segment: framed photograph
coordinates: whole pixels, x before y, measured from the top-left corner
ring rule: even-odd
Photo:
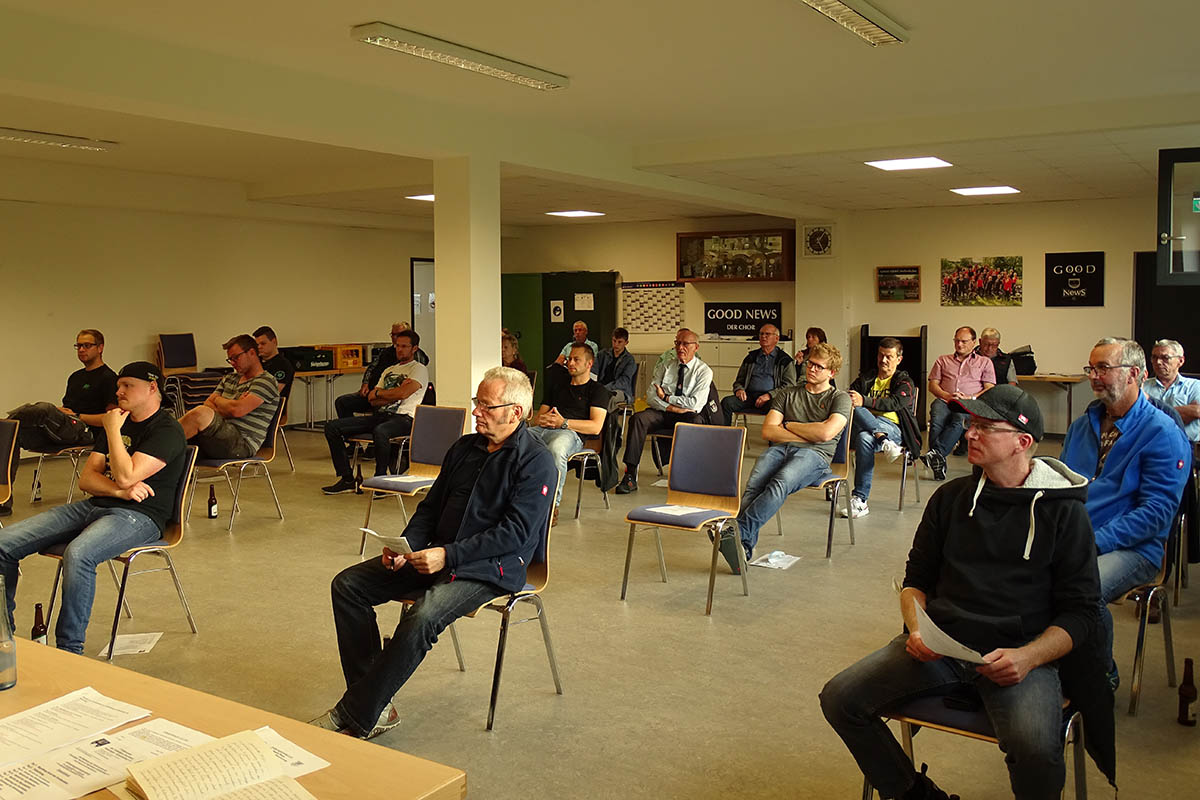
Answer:
[[[785,229],[730,232],[677,233],[677,280],[687,282],[720,281],[726,282],[749,281],[793,281],[794,275],[795,231]]]
[[[1023,301],[1023,256],[991,256],[978,258],[941,259],[940,306],[1021,306]]]
[[[889,266],[876,268],[876,302],[919,302],[921,297],[920,270],[919,266]]]

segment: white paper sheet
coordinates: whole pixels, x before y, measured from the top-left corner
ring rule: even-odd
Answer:
[[[377,476],[374,480],[388,484],[397,484],[401,489],[414,484],[418,484],[430,481],[427,477],[407,475],[390,475],[388,476]]]
[[[669,486],[669,479],[665,478],[660,478],[662,479],[657,480],[650,485],[655,486],[653,487],[668,488]]]
[[[948,635],[937,626],[919,604],[914,603],[918,622],[918,629],[921,635],[921,640],[928,649],[943,656],[951,657],[971,663],[981,664],[985,663],[981,654],[963,645]]]
[[[282,775],[282,766],[269,746],[255,733],[247,730],[202,744],[184,751],[169,754],[128,767],[129,780],[136,780],[146,796],[163,800],[194,800],[198,798],[211,798]]]
[[[706,511],[702,508],[687,506],[671,506],[665,505],[663,506],[646,507],[646,511],[661,513],[670,516],[684,516],[692,513]]]
[[[263,726],[255,731],[273,750],[277,758],[279,758],[284,775],[294,778],[302,776],[329,766],[329,762],[307,751],[291,741],[286,739],[269,726]]]
[[[103,696],[91,687],[86,687],[0,720],[0,766],[5,766],[39,756],[59,747],[92,737],[132,721],[149,716],[149,710]]]
[[[116,643],[115,655],[124,655],[141,654],[150,652],[162,636],[162,631],[153,633],[123,634],[117,636]],[[109,643],[97,655],[102,658],[108,658]]]
[[[0,768],[0,800],[73,800],[124,779],[127,765],[209,741],[212,737],[164,719],[155,719],[135,727],[115,734],[102,734],[77,744],[61,748],[29,761]]]
[[[401,536],[392,536],[381,534],[367,528],[359,528],[359,530],[375,538],[394,552],[401,554],[408,554],[413,552],[405,537]]]
[[[774,551],[770,553],[765,553],[761,555],[749,562],[750,565],[775,569],[787,569],[803,558],[800,556],[789,555],[780,551]]]

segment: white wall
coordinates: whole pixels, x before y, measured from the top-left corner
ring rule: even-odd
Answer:
[[[194,332],[201,366],[223,364],[222,341],[266,323],[275,329],[282,345],[372,341],[386,341],[390,323],[410,316],[409,258],[433,256],[432,235],[428,234],[106,208],[92,208],[0,201],[0,281],[4,310],[0,317],[0,340],[6,343],[0,392],[0,413],[34,399],[60,402],[67,374],[79,366],[71,346],[79,328],[98,328],[106,337],[105,361],[116,369],[134,359],[152,360],[157,332]],[[304,390],[300,386],[290,414],[294,422],[303,416]],[[341,389],[352,389],[358,379],[342,377]]]

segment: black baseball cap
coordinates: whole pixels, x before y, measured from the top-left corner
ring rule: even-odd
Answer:
[[[144,361],[135,361],[124,366],[118,374],[118,378],[133,378],[149,382],[155,382],[158,386],[160,394],[163,390],[163,378],[161,370],[152,363]]]
[[[1044,434],[1043,422],[1040,408],[1035,400],[1019,387],[1008,383],[996,386],[973,399],[964,399],[953,401],[949,404],[982,419],[1008,422],[1016,428],[1031,435],[1036,441],[1040,441]]]

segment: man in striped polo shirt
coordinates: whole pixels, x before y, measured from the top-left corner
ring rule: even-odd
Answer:
[[[198,445],[200,458],[246,458],[254,455],[262,445],[280,401],[280,393],[274,376],[264,371],[258,353],[255,339],[247,334],[240,334],[223,344],[234,372],[225,376],[204,403],[188,412],[179,420],[190,443]]]

